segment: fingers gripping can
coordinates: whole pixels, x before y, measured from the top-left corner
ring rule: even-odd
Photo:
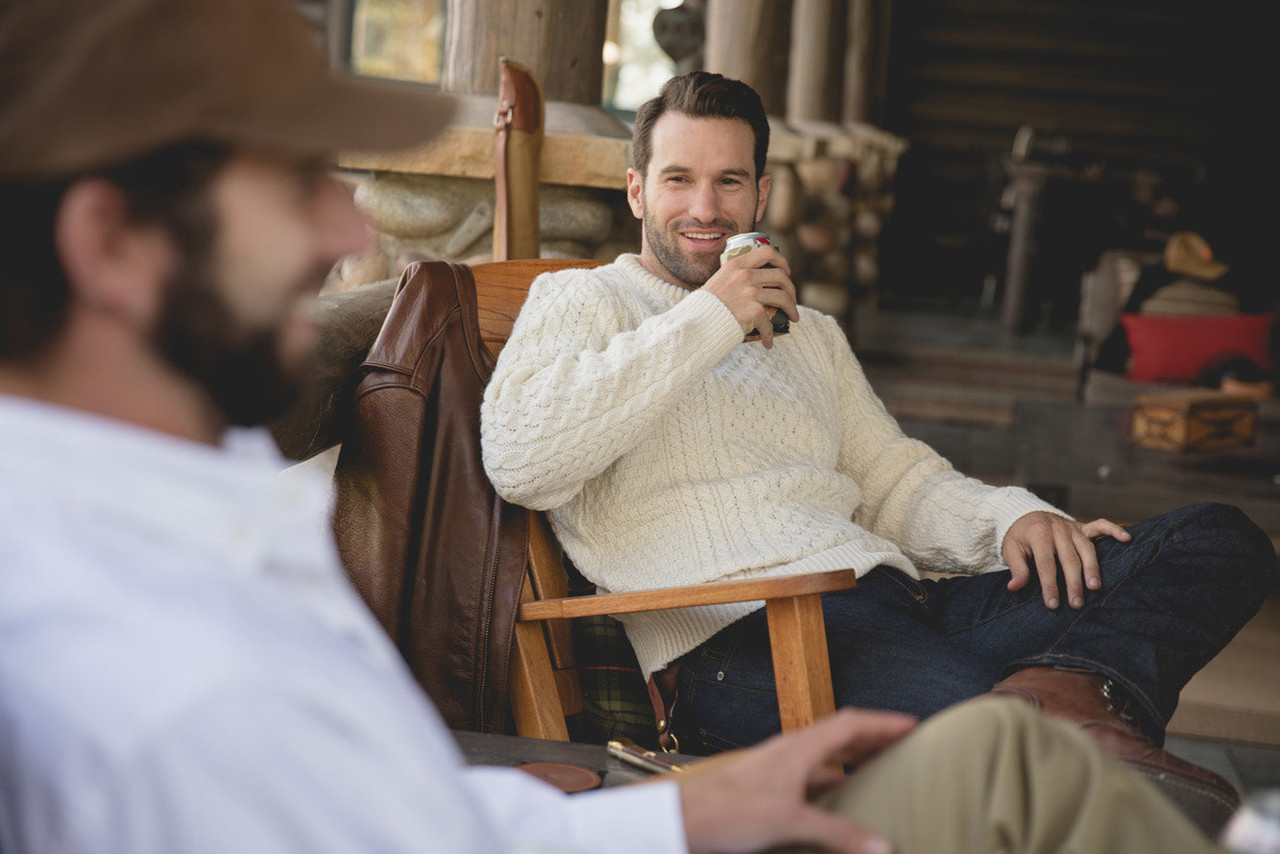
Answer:
[[[748,232],[730,236],[726,242],[726,247],[720,258],[721,264],[732,258],[750,251],[761,245],[773,245],[768,235],[760,232]],[[775,336],[789,333],[789,320],[786,314],[773,306],[766,306],[771,322]],[[760,332],[754,328],[743,340],[748,341],[760,341]]]

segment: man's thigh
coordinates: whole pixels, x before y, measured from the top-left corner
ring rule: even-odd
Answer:
[[[1033,572],[1027,585],[1017,591],[1008,591],[1009,571],[924,581],[927,607],[940,635],[982,659],[1007,664],[1073,644],[1090,649],[1135,631],[1138,638],[1178,638],[1188,635],[1199,622],[1191,618],[1208,612],[1207,623],[1236,628],[1195,640],[1215,652],[1255,609],[1246,589],[1252,577],[1234,568],[1247,563],[1237,552],[1253,545],[1248,538],[1252,526],[1235,507],[1208,504],[1187,506],[1129,527],[1133,539],[1126,543],[1107,537],[1094,541],[1102,583],[1100,590],[1086,590],[1084,606],[1080,611],[1063,605],[1053,611],[1045,607],[1038,576]],[[1057,568],[1059,590],[1065,582]]]
[[[947,854],[951,852],[1033,852],[1207,854],[1214,846],[1152,785],[1100,751],[1076,728],[1039,714],[1017,700],[990,697],[961,705],[930,720],[898,744],[856,769],[852,776],[823,800],[827,808],[885,835],[899,854]]]
[[[939,634],[922,599],[924,590],[920,583],[891,568],[879,567],[863,577],[856,588],[822,597],[836,704],[899,711],[924,717],[989,689],[998,678],[999,664],[985,661]],[[675,719],[699,730],[691,734],[714,750],[750,745],[780,730],[766,618],[762,610],[734,624],[682,660],[681,687]]]

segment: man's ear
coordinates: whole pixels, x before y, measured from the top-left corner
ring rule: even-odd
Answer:
[[[643,219],[643,176],[636,170],[628,167],[627,174],[627,200],[635,219]]]
[[[66,274],[73,299],[83,306],[141,323],[148,322],[158,307],[164,283],[174,262],[175,252],[167,235],[160,226],[130,222],[123,192],[110,182],[99,179],[86,179],[72,184],[63,196],[54,225],[55,245]]]
[[[758,223],[762,221],[767,204],[768,197],[771,184],[771,174],[766,172],[762,174],[758,182],[758,200],[755,215],[755,221]]]

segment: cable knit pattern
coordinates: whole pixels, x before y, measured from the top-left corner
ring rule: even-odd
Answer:
[[[504,499],[548,512],[557,535],[576,566],[603,591],[629,591],[730,579],[854,568],[861,574],[883,563],[917,576],[917,568],[975,573],[1002,569],[998,547],[1012,522],[1031,510],[1059,511],[1020,488],[994,488],[959,474],[928,446],[905,435],[874,393],[835,319],[808,308],[771,350],[743,342],[740,325],[715,295],[672,285],[648,273],[632,254],[604,267],[543,275],[535,282],[487,388],[481,412],[485,470]],[[763,603],[757,602],[621,616],[646,676],[693,648]]]

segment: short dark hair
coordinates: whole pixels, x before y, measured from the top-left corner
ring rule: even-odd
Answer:
[[[754,156],[757,180],[764,174],[769,142],[769,124],[759,95],[747,84],[716,73],[695,71],[669,79],[655,98],[644,103],[637,112],[633,128],[633,166],[642,176],[646,175],[652,152],[652,135],[654,126],[662,115],[670,111],[694,117],[738,119],[747,122],[755,135]]]
[[[70,289],[54,238],[54,225],[67,189],[83,179],[100,178],[118,186],[124,194],[129,218],[137,223],[158,223],[164,227],[184,255],[205,252],[213,239],[214,215],[207,191],[215,176],[231,157],[229,146],[208,142],[178,143],[111,167],[68,178],[47,180],[0,179],[0,221],[7,223],[0,231],[0,338],[0,359],[21,360],[37,357],[58,337],[67,319],[70,302]]]

